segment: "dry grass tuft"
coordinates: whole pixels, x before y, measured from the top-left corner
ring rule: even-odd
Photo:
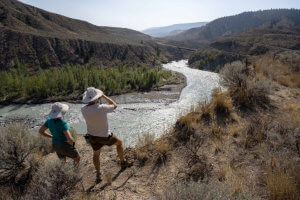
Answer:
[[[147,133],[149,134],[145,134],[140,137],[139,137],[138,141],[136,145],[136,156],[140,164],[144,164],[147,161],[154,149],[154,138],[155,138],[153,134],[151,134]]]
[[[212,94],[212,106],[214,111],[217,116],[222,116],[227,117],[229,116],[231,111],[233,107],[232,101],[229,95],[228,96],[228,92],[222,92],[221,88],[215,88]]]
[[[262,141],[266,139],[267,133],[267,132],[269,129],[269,124],[271,124],[271,119],[270,119],[265,115],[259,115],[261,116],[256,116],[250,119],[250,121],[246,130],[246,137],[244,143],[244,147],[247,148],[251,148],[262,142]]]
[[[113,174],[109,171],[104,174],[105,180],[108,185],[111,185],[113,181]]]
[[[209,104],[205,102],[203,103],[199,103],[199,105],[197,109],[197,111],[201,113],[201,120],[205,122],[205,123],[209,123],[210,122],[212,117],[211,115],[210,104]]]
[[[215,154],[217,154],[222,151],[221,146],[222,146],[222,142],[221,141],[217,139],[213,139],[213,142],[215,146]]]
[[[142,149],[138,149],[136,150],[136,154],[138,161],[141,163],[139,164],[143,164],[148,160],[149,156],[149,153],[143,149],[141,150]]]
[[[187,131],[193,131],[195,123],[196,124],[198,120],[198,113],[192,112],[190,113],[186,114],[188,115],[183,116],[178,119],[178,122],[182,127],[183,128]]]
[[[219,171],[217,175],[217,179],[221,182],[224,182],[226,180],[226,176],[227,172],[226,169],[223,169]]]
[[[191,112],[184,116],[180,117],[177,121],[175,125],[175,137],[177,141],[177,142],[181,142],[185,143],[189,140],[190,136],[194,134],[196,124],[200,121],[200,117],[201,117],[200,113],[196,112]]]
[[[234,125],[231,125],[227,127],[227,133],[230,135],[232,135],[232,137],[237,138],[240,136],[241,136],[241,134],[243,130],[243,129],[240,125],[236,124],[232,124]]]
[[[267,167],[265,175],[266,181],[266,187],[271,199],[274,200],[297,200],[299,196],[299,193],[297,181],[294,176],[292,171],[294,167],[292,164],[287,165],[285,166],[281,164],[276,160],[272,158],[270,165]]]
[[[282,85],[287,87],[292,85],[292,81],[290,76],[285,75],[281,75],[277,77],[277,82]]]
[[[218,140],[222,140],[222,137],[227,133],[220,127],[222,126],[220,126],[215,123],[214,122],[211,126],[211,134],[213,141],[214,139]]]
[[[284,105],[283,105],[282,109],[283,115],[280,116],[282,117],[280,120],[282,123],[283,121],[285,126],[290,126],[292,130],[294,130],[299,127],[300,121],[300,104],[298,103],[296,103],[298,104],[289,102]]]
[[[300,87],[300,72],[295,68],[292,65],[286,64],[278,60],[276,60],[269,58],[265,57],[256,61],[254,65],[257,72],[258,73],[272,80],[277,82],[282,85],[288,87]]]
[[[299,72],[295,72],[297,73],[294,73],[290,75],[291,77],[291,81],[293,84],[293,86],[298,87],[300,87],[300,73]]]
[[[155,147],[157,154],[158,152],[159,157],[160,157],[164,159],[166,158],[168,153],[173,149],[173,141],[169,138],[164,137],[162,138],[161,138],[155,141]]]

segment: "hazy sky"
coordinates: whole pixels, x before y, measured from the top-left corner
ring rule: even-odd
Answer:
[[[19,0],[25,3],[41,8],[45,10],[64,15],[73,18],[85,20],[96,25],[105,26],[124,27],[139,30],[151,27],[162,26],[180,23],[210,21],[220,17],[238,14],[245,11],[254,11],[262,9],[279,8],[300,8],[300,0],[216,0],[135,0]]]

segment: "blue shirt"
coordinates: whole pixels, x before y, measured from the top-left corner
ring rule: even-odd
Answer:
[[[50,131],[53,136],[52,139],[52,143],[55,144],[62,145],[66,145],[67,139],[67,138],[64,133],[64,131],[69,130],[70,130],[70,128],[67,123],[66,121],[60,119],[56,120],[48,118],[46,122],[44,124]]]

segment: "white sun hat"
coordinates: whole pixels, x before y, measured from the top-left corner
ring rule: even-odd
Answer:
[[[51,112],[49,114],[49,118],[54,119],[58,118],[63,117],[68,110],[69,110],[69,106],[66,104],[64,104],[57,102],[53,104],[52,107]]]
[[[88,87],[90,88],[86,88],[88,89],[84,92],[82,102],[84,103],[88,103],[95,100],[99,98],[103,95],[103,92],[100,90],[93,87]]]

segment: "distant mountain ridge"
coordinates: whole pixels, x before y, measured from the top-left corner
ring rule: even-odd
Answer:
[[[220,18],[213,21],[200,28],[193,28],[183,32],[177,35],[173,36],[165,37],[167,39],[175,41],[182,42],[191,47],[196,48],[207,45],[221,38],[225,38],[239,34],[251,28],[259,27],[263,26],[267,27],[280,22],[294,26],[300,25],[300,9],[273,9],[271,10],[267,10],[252,12],[245,12],[237,15],[225,17]]]
[[[28,5],[22,3],[16,0],[0,0],[0,69],[6,69],[14,66],[16,60],[22,63],[32,66],[39,66],[43,67],[58,66],[68,63],[81,64],[95,64],[114,65],[120,62],[127,63],[154,63],[160,59],[169,59],[164,56],[171,57],[173,52],[180,57],[182,53],[175,48],[168,47],[168,48],[158,45],[151,37],[140,32],[129,29],[97,26],[84,21],[72,19],[64,16],[48,12],[44,10]]]
[[[161,37],[172,36],[180,33],[184,31],[192,28],[204,26],[208,22],[196,22],[194,23],[188,23],[176,24],[168,26],[159,27],[155,27],[143,30],[142,33],[149,35],[153,37]]]

